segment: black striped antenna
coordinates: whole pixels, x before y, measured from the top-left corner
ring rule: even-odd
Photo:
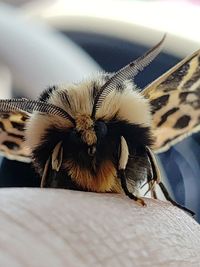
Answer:
[[[120,84],[124,81],[129,79],[133,79],[136,75],[152,62],[156,56],[160,53],[164,41],[166,36],[166,34],[165,34],[160,42],[151,49],[148,51],[143,55],[137,59],[133,61],[115,73],[101,88],[94,100],[94,103],[92,113],[92,118],[95,119],[95,116],[98,109],[99,109],[107,95],[116,89],[116,84]]]
[[[65,111],[61,108],[52,104],[41,101],[30,100],[23,98],[21,99],[6,99],[0,100],[0,112],[6,112],[4,113],[11,112],[21,111],[23,112],[32,113],[35,111],[43,113],[52,115],[56,115],[68,120],[69,120],[74,124],[75,122],[73,118]]]

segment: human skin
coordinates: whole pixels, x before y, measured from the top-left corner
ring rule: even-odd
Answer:
[[[196,221],[183,211],[168,203],[150,199],[145,199],[146,207],[140,206],[125,196],[114,194],[91,193],[58,189],[23,189],[0,189],[0,266],[9,267],[53,267],[102,266],[106,267],[131,266],[137,267],[150,266],[200,266],[200,227]]]

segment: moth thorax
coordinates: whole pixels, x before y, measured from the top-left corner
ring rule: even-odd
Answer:
[[[76,129],[81,135],[81,137],[84,143],[85,143],[89,146],[96,144],[97,140],[97,138],[94,127],[94,122],[89,115],[83,114],[79,114],[81,115],[77,115],[75,120],[76,124]]]

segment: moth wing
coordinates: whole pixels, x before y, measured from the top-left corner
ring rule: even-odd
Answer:
[[[142,92],[146,98],[148,98],[152,108],[153,122],[152,127],[156,140],[154,148],[154,151],[158,153],[166,151],[173,145],[195,132],[200,131],[200,49],[197,52],[186,58],[152,83]]]
[[[24,131],[26,120],[28,119],[28,115],[24,113],[18,112],[14,113],[0,113],[0,155],[1,155],[9,159],[14,160],[25,162],[29,162],[31,161],[29,149],[25,146],[24,137]]]

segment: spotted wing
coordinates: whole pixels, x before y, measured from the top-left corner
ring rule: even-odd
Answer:
[[[180,141],[191,134],[200,130],[200,50],[182,61],[147,87],[143,92],[144,96],[148,98],[152,107],[153,121],[153,125],[152,125],[156,140],[154,149],[157,153],[165,151],[171,146]]]
[[[12,160],[16,160],[24,162],[30,162],[30,153],[27,147],[25,146],[24,141],[24,129],[25,123],[28,118],[29,117],[25,114],[21,113],[17,112],[19,113],[1,113],[0,116],[0,154]]]

